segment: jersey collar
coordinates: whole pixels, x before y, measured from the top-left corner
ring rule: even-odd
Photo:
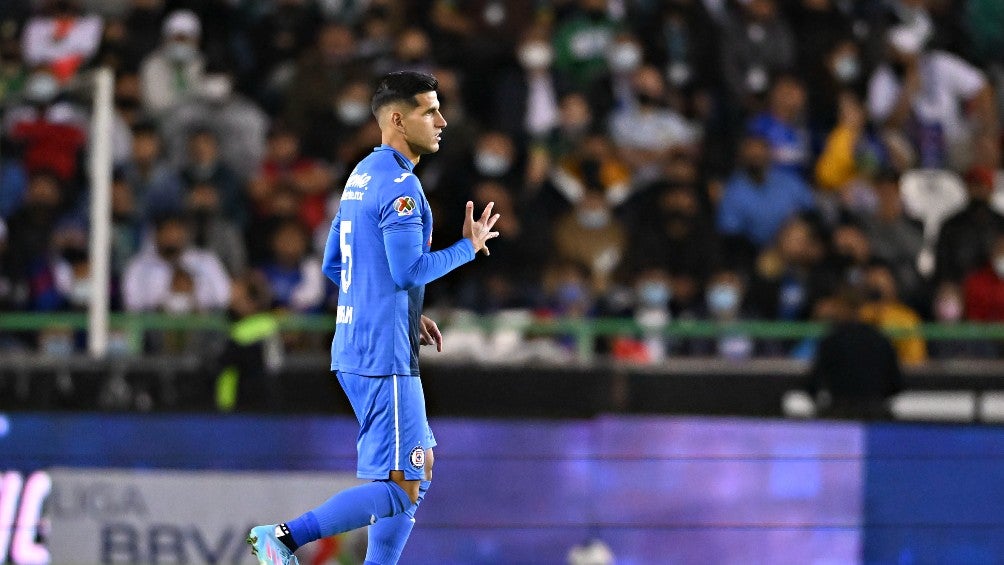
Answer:
[[[394,148],[386,144],[382,144],[373,150],[375,151],[390,151],[400,165],[411,173],[414,169],[414,163],[397,150]]]

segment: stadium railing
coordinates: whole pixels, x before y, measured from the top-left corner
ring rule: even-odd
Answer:
[[[516,319],[504,316],[464,316],[443,322],[444,327],[488,331],[515,330],[526,336],[543,337],[565,336],[573,339],[579,359],[588,362],[595,354],[596,338],[622,336],[650,337],[660,335],[670,338],[714,338],[729,335],[740,335],[753,339],[776,340],[796,340],[821,338],[829,326],[822,322],[799,322],[758,320],[729,322],[702,320],[673,320],[660,327],[647,326],[628,318],[592,318]],[[223,314],[198,314],[174,315],[159,313],[112,313],[109,328],[125,336],[128,354],[141,354],[144,332],[160,330],[187,331],[226,331],[231,324]],[[891,337],[915,336],[930,341],[972,341],[983,342],[1004,340],[1004,323],[985,323],[964,322],[951,324],[939,323],[924,323],[914,327],[889,327],[882,330]],[[85,313],[6,312],[0,315],[0,332],[36,332],[50,330],[87,331],[87,317]],[[336,324],[333,315],[281,314],[277,318],[280,330],[314,333],[331,333]]]

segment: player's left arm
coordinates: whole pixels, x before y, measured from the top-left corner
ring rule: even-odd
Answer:
[[[325,247],[322,265],[322,272],[333,282],[337,285],[341,284],[340,280],[341,272],[341,253],[340,224],[341,210],[339,209],[332,223],[328,238]]]
[[[436,345],[437,352],[442,352],[443,348],[443,336],[435,321],[422,314],[420,328],[420,345]]]
[[[416,177],[408,176],[385,195],[385,201],[380,203],[380,228],[383,234],[385,249],[391,276],[397,286],[402,289],[409,289],[429,283],[475,258],[475,248],[469,239],[461,239],[449,247],[433,252],[426,253],[421,206],[425,205],[420,185]]]

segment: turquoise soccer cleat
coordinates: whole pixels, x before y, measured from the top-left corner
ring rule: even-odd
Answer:
[[[257,558],[260,565],[299,565],[297,557],[279,540],[275,534],[276,525],[263,525],[251,528],[246,542],[251,545],[252,554]]]

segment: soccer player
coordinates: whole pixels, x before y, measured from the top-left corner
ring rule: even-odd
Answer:
[[[445,249],[431,252],[432,213],[414,169],[422,156],[439,150],[440,136],[447,123],[440,112],[436,78],[423,73],[404,71],[387,74],[380,81],[370,105],[382,131],[382,144],[356,166],[347,180],[325,249],[322,271],[340,287],[331,365],[359,420],[357,477],[372,481],[340,492],[316,508],[289,522],[252,528],[247,541],[262,565],[298,564],[293,552],[300,546],[319,539],[369,525],[366,565],[396,564],[413,527],[415,514],[431,483],[435,439],[428,424],[418,365],[419,345],[433,345],[441,352],[444,339],[435,322],[421,314],[425,285],[475,258],[481,250],[488,256],[487,241],[499,235],[492,229],[500,214],[492,215],[493,202],[488,204],[478,220],[474,219],[473,202],[467,202],[463,238]]]

